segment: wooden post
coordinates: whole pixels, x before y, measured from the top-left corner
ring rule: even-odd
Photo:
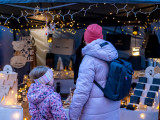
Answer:
[[[34,53],[33,58],[33,60],[30,65],[31,69],[32,69],[37,66],[36,51],[38,50],[36,50],[36,46],[33,46]]]

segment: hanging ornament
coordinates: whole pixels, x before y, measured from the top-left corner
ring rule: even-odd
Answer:
[[[148,66],[150,67],[147,67],[145,71],[145,75],[147,78],[152,77],[153,77],[154,73],[154,67],[152,66]]]
[[[41,9],[37,6],[34,10],[34,16],[38,15],[38,14],[40,10]]]
[[[21,51],[24,47],[25,43],[24,41],[14,41],[12,42],[13,48],[13,49],[17,51]]]
[[[55,23],[51,23],[50,25],[49,23],[51,31],[53,32],[55,30],[56,24]]]
[[[27,61],[27,59],[25,57],[21,56],[13,56],[10,61],[11,66],[15,68],[20,68],[24,67]]]
[[[13,71],[12,67],[9,65],[5,65],[3,69],[3,71],[5,71],[7,73],[12,73]]]
[[[45,35],[48,36],[49,34],[49,27],[47,26],[44,27]]]

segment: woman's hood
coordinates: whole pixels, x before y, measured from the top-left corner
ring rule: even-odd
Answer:
[[[102,39],[97,39],[90,43],[82,49],[82,53],[83,55],[87,55],[92,56],[105,61],[111,61],[118,58],[118,53],[114,46],[109,42]]]

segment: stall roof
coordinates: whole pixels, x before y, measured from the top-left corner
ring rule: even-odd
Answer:
[[[70,3],[68,2],[72,3],[70,2],[79,3],[121,3],[136,4],[141,3],[156,4],[160,4],[160,0],[0,0],[0,4],[4,4],[17,3],[41,3],[39,2],[44,3],[50,3],[57,2]]]

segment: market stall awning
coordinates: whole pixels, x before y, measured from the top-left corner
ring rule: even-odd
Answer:
[[[160,0],[0,0],[0,4],[4,4],[17,3],[46,3],[61,2],[66,3],[70,2],[71,4],[71,2],[78,3],[125,3],[134,4],[141,3],[156,4],[160,4]]]

